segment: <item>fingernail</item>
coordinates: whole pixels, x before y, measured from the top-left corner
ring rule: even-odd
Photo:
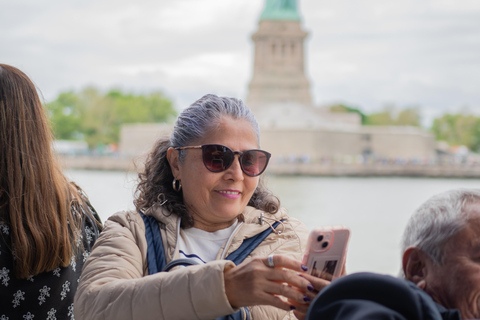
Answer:
[[[311,300],[312,299],[308,296],[304,296],[303,298],[304,302],[310,302]]]
[[[296,310],[295,306],[291,305],[290,308],[290,310]]]
[[[301,268],[303,271],[307,271],[308,269],[308,267],[302,264],[301,267]]]
[[[314,287],[310,284],[309,285],[308,283],[307,288],[309,291],[314,291]]]

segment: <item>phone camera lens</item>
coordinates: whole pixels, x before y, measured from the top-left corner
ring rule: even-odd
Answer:
[[[323,235],[319,235],[317,238],[318,243],[319,242],[323,240],[324,238],[324,236]]]
[[[326,241],[322,243],[322,248],[326,248],[328,245],[328,241]]]

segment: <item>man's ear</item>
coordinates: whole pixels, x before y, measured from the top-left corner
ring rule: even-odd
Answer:
[[[180,170],[179,163],[179,151],[174,149],[170,147],[167,151],[167,155],[166,156],[170,166],[173,175],[177,180],[181,180]]]
[[[421,282],[425,282],[428,272],[427,263],[428,265],[427,259],[429,259],[428,255],[426,254],[418,248],[414,247],[410,247],[403,253],[402,264],[404,273],[406,279],[414,283],[419,286],[425,286]]]

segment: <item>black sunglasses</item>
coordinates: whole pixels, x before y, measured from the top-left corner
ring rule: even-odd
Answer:
[[[253,149],[244,151],[234,151],[224,145],[214,144],[204,144],[206,145],[197,146],[175,147],[176,150],[193,149],[202,149],[202,156],[205,167],[212,172],[221,172],[227,170],[232,164],[237,153],[239,156],[239,160],[242,171],[247,175],[253,177],[257,176],[263,173],[268,164],[271,154],[265,151],[257,149]]]

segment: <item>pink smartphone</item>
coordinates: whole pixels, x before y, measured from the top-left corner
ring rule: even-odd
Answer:
[[[315,229],[310,232],[305,253],[302,263],[308,267],[308,272],[313,275],[328,280],[332,280],[340,276],[345,261],[350,232],[348,228],[341,226],[332,226],[328,227],[320,227]]]

